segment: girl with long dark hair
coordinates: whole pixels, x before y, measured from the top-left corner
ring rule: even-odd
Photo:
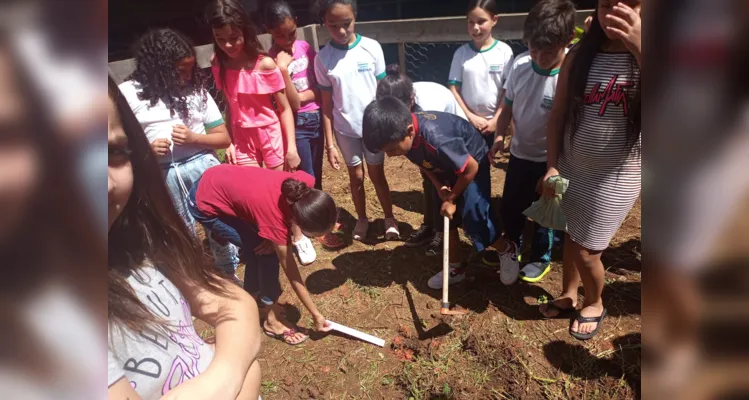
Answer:
[[[189,231],[176,211],[160,174],[157,158],[132,111],[110,77],[109,93],[108,145],[109,151],[108,180],[109,227],[108,240],[108,398],[155,399],[199,398],[229,398],[258,399],[261,368],[256,360],[260,347],[260,336],[257,306],[251,296],[228,281],[219,277],[208,264],[200,242]],[[193,316],[215,327],[216,337],[215,348],[207,344],[198,336],[193,325]]]
[[[640,0],[599,0],[590,29],[570,52],[562,67],[547,131],[547,171],[544,180],[559,174],[571,181],[561,205],[568,221],[564,252],[563,290],[561,296],[539,309],[548,319],[574,313],[577,303],[577,291],[581,279],[585,290],[585,302],[570,325],[569,331],[572,336],[582,340],[591,338],[599,331],[606,314],[601,298],[604,282],[604,268],[600,257],[640,194],[641,162],[641,84],[640,79],[641,35]],[[553,190],[545,188],[546,196],[553,195]]]

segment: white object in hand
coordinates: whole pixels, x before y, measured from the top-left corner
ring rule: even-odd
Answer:
[[[384,347],[385,343],[385,340],[376,337],[357,330],[328,320],[331,325],[332,329],[368,342],[381,347]]]

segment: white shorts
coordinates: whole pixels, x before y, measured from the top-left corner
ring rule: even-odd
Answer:
[[[363,157],[368,165],[383,165],[385,157],[385,152],[373,153],[367,150],[361,138],[357,138],[346,136],[335,131],[335,135],[337,143],[345,162],[348,167],[354,167],[360,165]]]

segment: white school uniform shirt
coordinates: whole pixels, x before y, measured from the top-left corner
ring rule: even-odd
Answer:
[[[454,54],[450,70],[448,83],[458,87],[463,100],[471,111],[480,117],[493,118],[501,101],[500,97],[513,56],[510,46],[496,39],[494,44],[484,50],[479,50],[470,42],[458,48]]]
[[[546,162],[546,132],[547,122],[551,111],[560,69],[544,70],[531,60],[530,53],[526,52],[519,55],[512,64],[505,87],[506,92],[504,101],[511,107],[515,129],[509,153],[518,158],[536,162]]]
[[[199,337],[194,328],[190,306],[175,285],[170,281],[157,269],[151,266],[145,266],[134,272],[127,280],[138,298],[154,316],[165,321],[170,328],[149,329],[143,332],[135,332],[125,327],[110,322],[108,329],[109,348],[108,353],[108,388],[124,377],[143,400],[159,399],[170,390],[187,380],[194,378],[206,370],[214,356],[214,350]]]
[[[367,105],[375,99],[377,82],[386,76],[386,67],[382,48],[377,41],[357,34],[355,42],[348,46],[341,45],[331,40],[318,54],[315,60],[315,72],[319,89],[332,92],[333,106],[333,128],[342,135],[355,138],[362,138],[362,123],[364,110]]]
[[[459,116],[464,119],[467,119],[463,111],[451,91],[444,86],[434,82],[425,81],[421,82],[414,82],[413,87],[415,98],[415,102],[419,107],[425,111],[438,111],[450,113]]]
[[[165,156],[159,157],[159,161],[162,166],[167,165],[174,161],[184,160],[206,150],[204,147],[189,145],[175,145],[172,140],[173,125],[182,124],[197,134],[206,134],[206,130],[224,124],[224,120],[220,111],[211,95],[205,89],[199,94],[194,93],[187,97],[189,116],[187,121],[183,120],[176,110],[173,116],[166,104],[161,99],[152,107],[149,101],[139,99],[138,94],[142,91],[141,84],[133,80],[129,80],[118,86],[142,127],[149,141],[153,142],[157,139],[169,139],[172,143],[171,152]]]

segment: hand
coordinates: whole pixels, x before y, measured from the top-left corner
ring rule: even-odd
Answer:
[[[160,400],[234,400],[239,393],[241,386],[232,385],[228,380],[228,373],[223,376],[218,373],[213,373],[210,366],[205,372],[189,380],[185,381],[169,391],[166,395],[162,396]]]
[[[496,165],[495,159],[497,158],[497,154],[498,152],[501,156],[503,154],[505,149],[504,146],[504,137],[497,137],[499,138],[495,138],[495,141],[492,147],[489,152],[489,158],[492,163],[492,164]]]
[[[326,320],[324,316],[320,315],[318,315],[315,319],[315,330],[318,332],[328,332],[332,329],[332,325]]]
[[[451,188],[446,186],[442,186],[438,191],[438,194],[440,198],[443,202],[447,200],[451,193]]]
[[[190,144],[195,143],[197,135],[191,131],[184,125],[180,124],[173,126],[172,138],[175,144],[178,145]]]
[[[481,132],[483,132],[486,128],[487,124],[487,120],[484,118],[474,115],[476,114],[472,114],[468,116],[469,120],[474,127]]]
[[[236,160],[236,151],[233,143],[227,148],[225,150],[225,158],[228,163],[234,165],[236,165],[237,161]]]
[[[270,240],[264,239],[262,243],[254,248],[254,251],[256,255],[269,255],[273,253],[274,252],[274,248],[273,244]]]
[[[485,128],[481,131],[482,134],[487,135],[492,134],[496,132],[497,120],[496,118],[486,119],[486,124]]]
[[[555,189],[545,184],[550,177],[559,175],[559,171],[555,168],[551,167],[553,168],[549,168],[546,174],[542,179],[542,193],[543,197],[547,198],[551,198],[555,196]]]
[[[336,148],[334,147],[330,147],[327,151],[328,161],[332,168],[336,170],[340,170],[340,157]]]
[[[296,149],[292,150],[288,150],[286,154],[285,159],[284,170],[288,172],[292,172],[296,171],[299,167],[301,160]]]
[[[613,7],[613,12],[605,16],[610,24],[605,29],[616,38],[622,40],[627,49],[637,57],[641,55],[641,18],[639,12],[633,9],[622,2],[620,2]]]
[[[288,67],[293,60],[293,57],[285,51],[280,51],[276,57],[276,64],[278,65],[279,69],[283,70],[288,71]]]
[[[444,201],[441,207],[440,214],[443,216],[447,216],[451,221],[453,218],[453,216],[456,211],[456,206],[453,202],[445,201]]]
[[[157,139],[152,142],[151,145],[152,150],[159,156],[164,156],[170,152],[171,142],[169,139],[161,138],[162,139]]]

